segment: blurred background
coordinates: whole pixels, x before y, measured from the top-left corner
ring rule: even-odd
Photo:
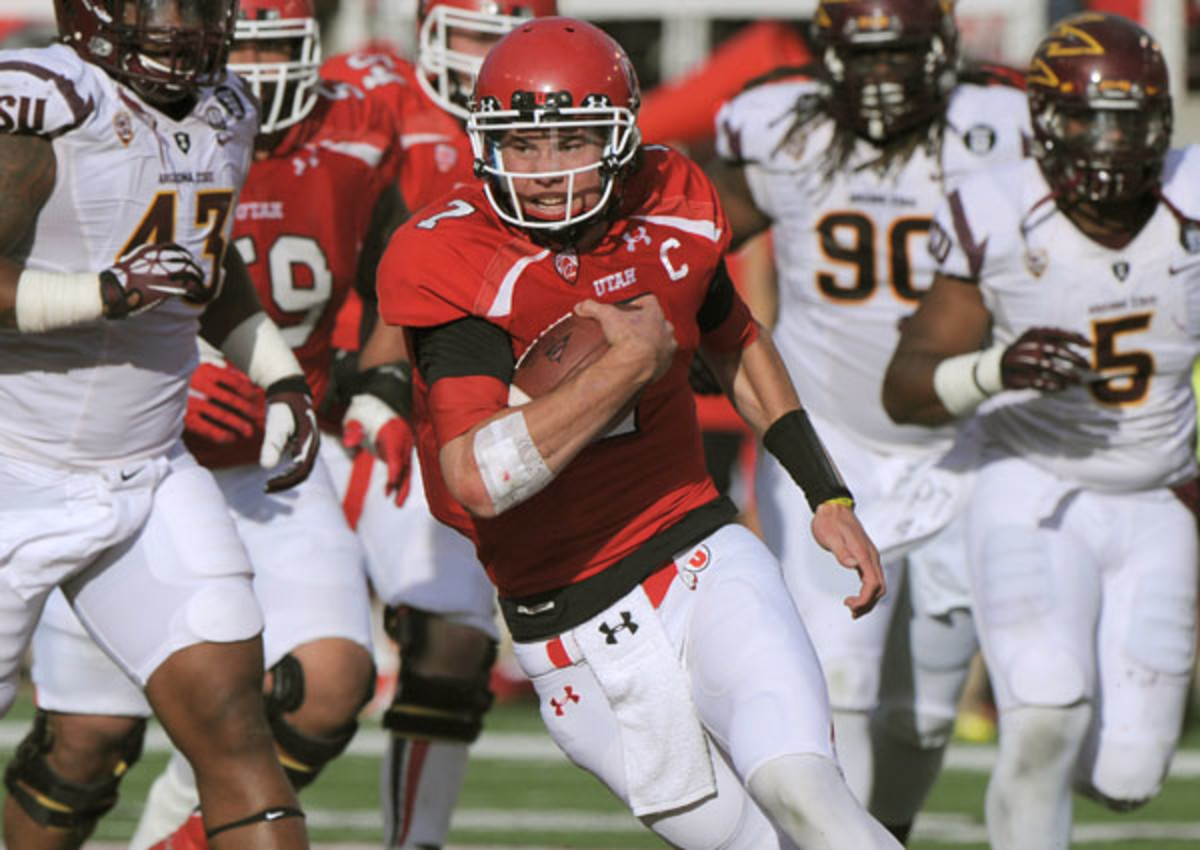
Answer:
[[[791,37],[802,42],[816,0],[559,0],[561,13],[591,20],[608,29],[631,53],[647,92],[666,81],[676,81],[698,67],[718,47],[739,36],[759,39],[752,51],[764,62],[776,55],[793,58],[784,27],[792,30]],[[1084,8],[1120,13],[1138,21],[1160,39],[1168,59],[1176,98],[1177,143],[1200,140],[1200,0],[958,0],[957,12],[967,56],[1023,67],[1036,44],[1051,22]],[[416,0],[318,0],[328,17],[325,54],[355,48],[373,39],[391,40],[408,49],[412,43]],[[53,34],[53,0],[0,0],[0,43],[36,42]],[[747,26],[768,21],[772,29],[746,33]]]

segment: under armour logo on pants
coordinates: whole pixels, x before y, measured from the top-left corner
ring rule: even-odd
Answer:
[[[564,709],[568,702],[572,702],[576,703],[580,702],[580,697],[576,694],[571,686],[564,686],[564,696],[561,702],[557,699],[550,699],[549,702],[554,709],[556,716],[564,716]]]
[[[603,623],[598,627],[600,632],[605,635],[606,644],[617,644],[617,639],[616,634],[622,630],[628,629],[631,634],[635,634],[639,627],[633,620],[630,611],[620,611],[622,622],[615,626],[610,626],[606,623]]]

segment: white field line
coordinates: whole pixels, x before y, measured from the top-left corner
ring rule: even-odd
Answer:
[[[565,762],[565,758],[545,733],[512,733],[486,732],[471,750],[472,758],[480,760],[503,760],[527,762]],[[980,773],[989,773],[996,757],[996,747],[989,745],[952,745],[947,754],[945,765],[946,769]],[[360,756],[380,756],[384,751],[386,739],[384,731],[377,729],[361,729],[348,749],[348,753]],[[1200,750],[1186,750],[1176,753],[1169,776],[1176,778],[1200,778]],[[12,750],[28,730],[27,725],[22,721],[0,720],[0,750]],[[153,725],[147,733],[146,748],[147,752],[165,752],[167,745],[166,736],[159,727]]]

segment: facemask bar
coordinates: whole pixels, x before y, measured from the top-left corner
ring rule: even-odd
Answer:
[[[618,173],[634,156],[640,141],[634,112],[622,107],[566,107],[550,111],[523,112],[515,110],[477,112],[470,115],[468,129],[474,153],[477,174],[486,177],[485,192],[496,213],[507,223],[524,228],[546,230],[563,228],[591,219],[605,210],[613,197]],[[599,127],[608,129],[608,142],[604,145],[600,159],[587,165],[571,169],[535,172],[510,171],[505,167],[502,153],[495,140],[508,132],[562,128],[567,122],[571,128]],[[526,214],[516,188],[516,180],[563,178],[567,179],[563,218],[551,220],[532,218]],[[573,213],[576,180],[590,171],[600,171],[603,177],[600,199],[589,208]]]
[[[110,17],[116,38],[126,49],[122,66],[117,70],[133,82],[160,93],[183,92],[191,88],[216,84],[224,74],[225,39],[221,33],[230,5],[220,0],[179,0],[177,5],[135,0],[126,0],[116,7],[117,17]],[[135,23],[128,23],[124,18],[126,8],[136,8]]]
[[[306,118],[316,104],[321,60],[321,43],[318,23],[310,17],[276,20],[238,20],[235,33],[235,46],[268,42],[298,42],[298,49],[293,52],[295,60],[284,62],[229,64],[229,70],[245,79],[264,108],[259,132],[269,133],[290,127]]]
[[[506,35],[527,19],[526,17],[491,14],[445,6],[436,6],[429,14],[419,30],[418,68],[418,81],[424,91],[444,109],[465,122],[469,116],[468,97],[483,61],[484,57],[450,49],[449,44],[451,33],[458,30],[499,37]]]

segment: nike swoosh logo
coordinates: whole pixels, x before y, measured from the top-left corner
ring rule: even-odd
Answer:
[[[1170,275],[1174,276],[1190,269],[1200,268],[1200,261],[1190,263],[1178,266],[1170,265],[1168,269]]]
[[[120,474],[120,478],[122,482],[126,482],[132,479],[137,476],[138,472],[136,469],[135,471],[127,473],[123,471]]]
[[[269,811],[264,814],[264,820],[268,821],[274,821],[284,816],[284,812],[280,811]]]

